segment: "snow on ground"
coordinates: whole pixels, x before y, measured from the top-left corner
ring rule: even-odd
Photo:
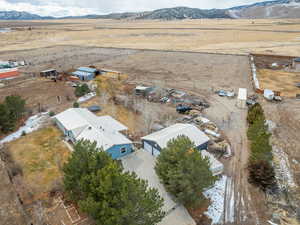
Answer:
[[[204,195],[205,197],[210,199],[211,203],[212,204],[208,207],[208,211],[204,213],[211,219],[212,219],[212,224],[216,224],[219,223],[222,217],[224,210],[224,202],[226,185],[227,181],[227,177],[226,176],[222,176],[222,178],[215,183],[214,187],[204,192]]]
[[[90,92],[92,93],[89,93],[79,98],[78,98],[77,102],[79,103],[83,103],[83,102],[87,101],[96,96],[96,93],[94,92]]]
[[[273,152],[275,168],[276,177],[279,182],[279,185],[283,188],[287,185],[291,187],[295,187],[296,186],[293,175],[291,171],[288,156],[283,150],[275,146],[273,148]]]
[[[25,123],[25,125],[21,127],[15,132],[7,136],[1,140],[0,139],[0,144],[3,144],[14,140],[17,139],[22,136],[23,131],[24,132],[27,134],[39,129],[42,124],[49,118],[49,113],[47,112],[43,113],[41,113],[33,116],[28,119]]]

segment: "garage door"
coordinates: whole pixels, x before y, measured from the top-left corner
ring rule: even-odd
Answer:
[[[152,155],[154,156],[158,156],[160,153],[160,151],[159,151],[155,148],[151,146],[151,145],[146,142],[142,142],[144,143],[144,149]]]

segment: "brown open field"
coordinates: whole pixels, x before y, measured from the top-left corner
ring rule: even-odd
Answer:
[[[86,19],[84,20],[64,20],[35,22],[31,21],[21,22],[2,22],[1,26],[21,28],[16,31],[0,35],[1,51],[29,49],[61,45],[88,46],[128,48],[145,49],[174,50],[227,53],[239,53],[243,54],[251,52],[260,53],[291,55],[299,55],[300,47],[300,19],[254,20],[195,20],[173,21],[150,21],[138,20],[140,21],[98,20]],[[34,28],[31,30],[26,29],[30,26]]]
[[[262,89],[268,89],[276,91],[280,91],[284,97],[294,97],[297,95],[295,94],[300,94],[300,89],[295,85],[300,82],[300,73],[294,73],[277,70],[261,69],[263,70],[258,70],[259,79],[260,83]]]

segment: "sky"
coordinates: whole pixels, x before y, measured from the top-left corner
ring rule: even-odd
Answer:
[[[12,10],[29,12],[43,16],[53,16],[57,17],[70,16],[77,16],[91,14],[106,14],[114,12],[131,12],[152,10],[162,8],[181,6],[193,7],[202,9],[219,8],[227,8],[235,6],[265,1],[266,0],[0,0],[0,11],[8,11]]]

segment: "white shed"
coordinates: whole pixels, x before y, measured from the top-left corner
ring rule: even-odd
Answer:
[[[268,100],[273,100],[275,96],[274,92],[272,90],[266,89],[264,91],[264,97]]]
[[[245,88],[239,88],[239,90],[237,100],[237,107],[242,109],[246,108],[247,94],[247,89]]]

